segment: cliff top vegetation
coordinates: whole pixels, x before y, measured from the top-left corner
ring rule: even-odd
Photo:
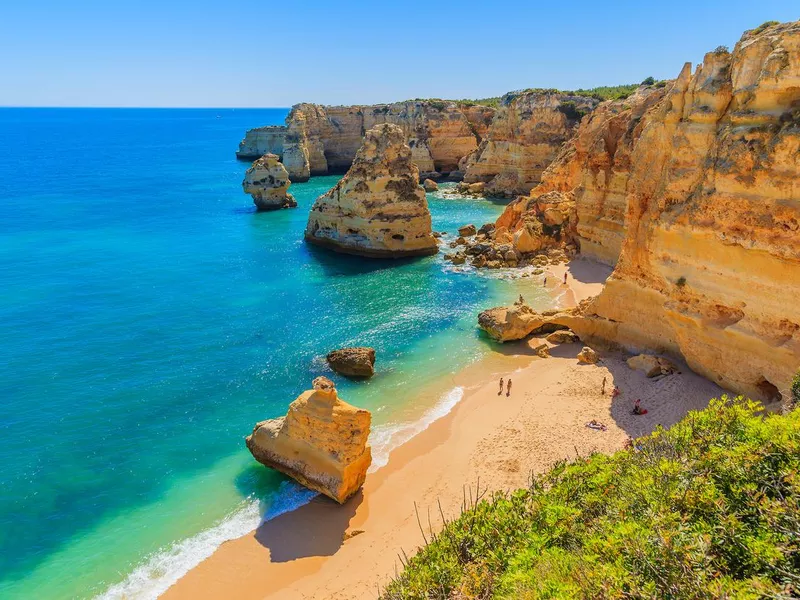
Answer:
[[[673,427],[634,441],[633,447],[610,456],[597,454],[560,464],[533,480],[529,488],[472,502],[436,536],[427,531],[429,541],[384,592],[384,599],[439,598],[674,598],[797,598],[800,584],[800,412],[763,416],[761,406],[748,400],[723,398],[712,401],[707,409],[691,413]]]

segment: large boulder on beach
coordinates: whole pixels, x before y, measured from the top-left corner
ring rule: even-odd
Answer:
[[[364,378],[371,377],[374,373],[374,366],[376,355],[374,349],[369,347],[351,347],[335,350],[327,354],[326,359],[329,365],[335,372],[348,377]]]
[[[679,371],[676,365],[666,358],[659,357],[654,355],[641,354],[630,358],[626,362],[631,369],[642,371],[648,378],[664,375],[670,375]]]
[[[306,487],[319,492],[342,504],[363,485],[372,459],[371,448],[367,444],[371,422],[371,412],[350,405],[339,398],[333,382],[323,376],[313,380],[312,389],[304,392],[291,403],[285,417],[263,421],[256,425],[251,435],[246,438],[246,445],[257,461],[287,475]]]
[[[276,154],[265,154],[254,162],[251,167],[247,170],[242,184],[244,192],[251,195],[254,203],[259,210],[274,210],[282,208],[296,207],[297,204],[292,195],[288,193],[290,182],[288,173]]]
[[[480,313],[478,319],[479,326],[492,338],[497,341],[502,342],[524,339],[545,322],[539,314],[523,301],[518,301],[508,307],[497,307],[486,310]]]
[[[363,143],[346,175],[330,190],[316,200],[310,212],[305,234],[306,241],[340,252],[376,258],[387,257],[393,258],[436,254],[439,248],[432,233],[431,218],[424,190],[419,186],[419,171],[412,159],[412,154],[401,127],[391,124],[380,124],[367,131]]]
[[[596,364],[599,360],[599,356],[596,351],[591,348],[587,346],[581,349],[577,356],[578,362],[584,364]]]

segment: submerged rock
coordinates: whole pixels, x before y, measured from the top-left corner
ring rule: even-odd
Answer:
[[[402,130],[396,125],[384,124],[367,131],[363,145],[358,152],[350,169],[334,188],[318,198],[311,209],[305,235],[306,241],[340,252],[370,257],[399,257],[429,255],[438,253],[438,246],[432,233],[430,213],[424,191],[418,186],[418,169],[412,161],[411,151],[405,140]]]
[[[371,412],[350,405],[339,398],[333,382],[323,376],[313,380],[313,389],[304,392],[290,405],[286,416],[261,422],[256,425],[251,435],[246,438],[246,444],[256,460],[291,477],[306,487],[326,495],[342,504],[363,485],[371,460],[371,448],[367,444],[371,422]]]
[[[326,358],[327,362],[334,371],[342,375],[349,377],[357,377],[362,378],[371,377],[374,373],[374,365],[376,356],[374,348],[364,347],[352,347],[335,350],[329,353]]]
[[[271,210],[298,206],[292,195],[288,193],[290,183],[287,171],[279,160],[276,154],[266,154],[254,162],[252,166],[247,170],[242,184],[244,192],[250,194],[255,204],[259,210]]]

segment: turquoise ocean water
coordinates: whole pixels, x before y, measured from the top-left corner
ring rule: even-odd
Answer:
[[[233,152],[247,127],[282,123],[287,110],[0,109],[0,462],[0,598],[154,597],[226,539],[244,534],[264,519],[308,499],[309,493],[253,462],[242,441],[256,421],[280,415],[317,374],[329,374],[321,357],[332,348],[358,343],[376,347],[378,374],[368,382],[355,383],[336,378],[342,398],[373,410],[375,467],[385,462],[388,451],[452,407],[461,395],[447,379],[491,348],[474,328],[477,310],[512,299],[521,289],[536,302],[539,282],[519,283],[497,274],[460,273],[437,257],[395,262],[347,257],[308,247],[301,239],[307,212],[316,197],[338,181],[334,175],[291,186],[299,208],[258,214],[240,186],[247,163],[237,162]],[[444,198],[434,193],[429,199],[435,229],[453,232],[458,225],[491,221],[503,210],[502,202]]]

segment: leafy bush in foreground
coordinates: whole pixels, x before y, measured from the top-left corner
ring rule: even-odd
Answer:
[[[676,425],[636,441],[636,448],[608,456],[600,454],[558,465],[532,482],[531,488],[481,501],[450,523],[413,559],[385,592],[384,598],[685,598],[792,598],[800,594],[800,512],[798,508],[800,477],[800,412],[762,417],[759,404],[741,399],[730,401],[725,397],[712,401],[706,410],[691,413]]]

